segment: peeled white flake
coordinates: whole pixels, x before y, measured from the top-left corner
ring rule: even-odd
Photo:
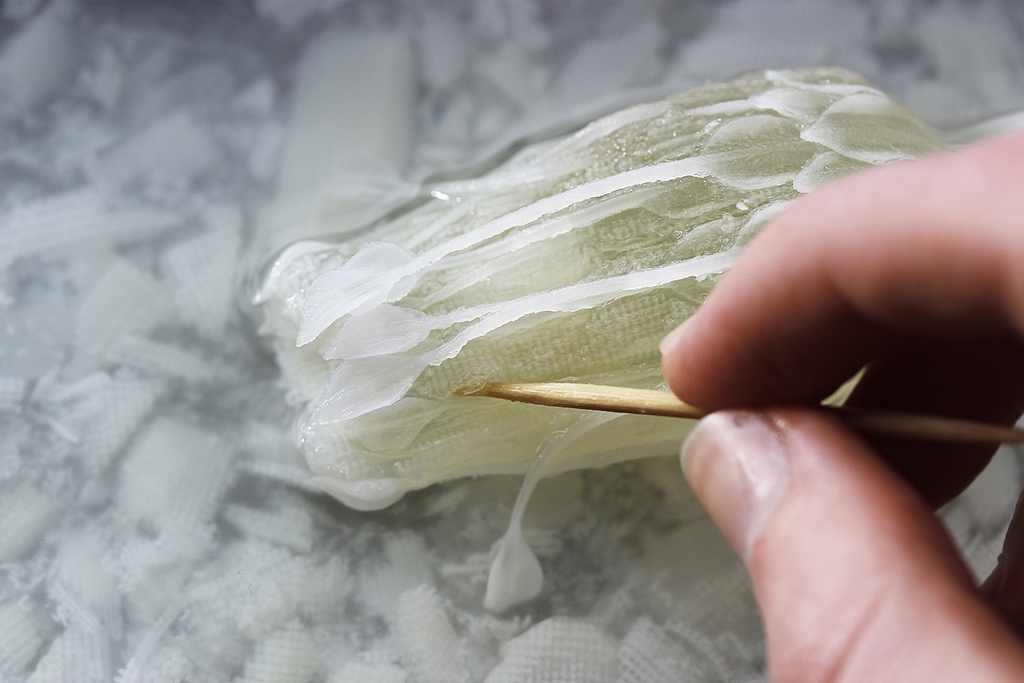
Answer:
[[[182,320],[193,325],[206,336],[216,339],[222,334],[230,316],[234,301],[235,272],[240,244],[239,230],[242,222],[241,212],[235,207],[223,206],[206,211],[206,219],[211,225],[212,231],[171,247],[162,254],[161,265],[170,282],[173,299]]]
[[[0,411],[16,411],[20,406],[25,394],[27,386],[27,382],[23,379],[17,378],[8,378],[0,377]]]
[[[26,421],[17,416],[9,416],[0,415],[0,482],[4,482],[16,475],[22,465],[21,447],[29,439],[31,432],[30,424]]]
[[[126,444],[153,408],[158,398],[164,391],[164,383],[158,380],[109,379],[77,407],[73,413],[80,438],[76,448],[87,470],[94,475],[103,471]]]
[[[74,37],[67,5],[59,2],[52,4],[18,33],[7,39],[0,57],[0,116],[7,117],[23,113],[54,95],[70,81],[77,65],[74,55]]]
[[[41,621],[31,608],[18,600],[9,600],[0,605],[0,679],[19,677],[37,655],[44,643],[44,634]]]
[[[134,335],[124,335],[106,353],[105,358],[112,363],[136,368],[153,375],[179,378],[199,384],[214,382],[225,377],[226,373],[225,369],[207,361],[196,354],[177,346]]]
[[[681,638],[658,626],[643,616],[635,622],[622,641],[618,654],[619,675],[616,683],[674,683],[692,680],[699,681],[716,679],[719,673],[696,648],[689,645]]]
[[[658,341],[698,307],[745,243],[802,191],[864,166],[939,149],[938,138],[906,109],[850,72],[837,69],[765,72],[684,92],[664,101],[633,107],[598,120],[568,137],[528,146],[489,174],[434,186],[430,199],[394,219],[338,243],[305,241],[292,244],[268,268],[256,301],[264,311],[263,333],[272,339],[290,398],[307,405],[298,426],[301,447],[315,484],[353,508],[372,509],[388,506],[408,491],[451,478],[491,473],[523,473],[552,433],[568,429],[573,434],[545,467],[545,474],[674,451],[690,423],[666,418],[616,415],[589,429],[570,430],[586,413],[454,395],[453,390],[484,381],[577,381],[649,388],[662,388]]]
[[[167,292],[152,276],[126,261],[117,259],[107,270],[89,294],[79,310],[76,321],[76,353],[71,365],[73,374],[84,374],[100,365],[110,348],[125,334],[144,334],[160,323],[173,318],[173,308]]]
[[[203,429],[173,418],[162,417],[151,423],[136,439],[123,460],[118,498],[118,511],[129,520],[149,523],[161,529],[182,525],[187,528],[211,519],[216,510],[223,487],[231,447],[219,437]]]
[[[0,563],[11,562],[20,558],[31,552],[50,526],[58,511],[57,503],[53,499],[29,484],[11,482],[0,489]]]
[[[401,646],[403,662],[409,667],[417,683],[457,683],[468,680],[469,672],[464,663],[464,653],[460,651],[460,643],[444,609],[440,597],[435,589],[427,585],[422,585],[402,594],[398,601],[397,622],[398,639]]]
[[[117,576],[103,564],[104,546],[101,533],[88,532],[67,534],[61,540],[55,563],[54,581],[60,590],[67,591],[72,598],[92,613],[113,638],[119,638],[122,632],[121,596],[117,584]]]
[[[424,584],[433,584],[432,557],[422,536],[411,532],[386,534],[383,540],[385,560],[381,562],[365,563],[360,577],[358,593],[368,612],[382,615],[388,619],[393,619],[396,613],[400,596]]]
[[[311,636],[296,623],[276,631],[257,644],[254,654],[247,662],[241,683],[307,683],[311,680],[316,669],[316,653],[315,644]]]
[[[240,505],[227,505],[222,514],[224,519],[240,530],[252,536],[284,546],[298,553],[307,553],[311,550],[313,542],[313,522],[310,514],[300,507],[292,506],[285,506],[273,511],[259,510]]]
[[[102,186],[121,188],[131,184],[142,185],[146,197],[163,200],[184,196],[193,182],[210,169],[217,161],[219,150],[207,127],[202,125],[188,111],[180,110],[167,115],[103,156],[94,171],[96,181]]]
[[[0,217],[0,271],[21,257],[81,245],[113,244],[122,241],[134,241],[148,238],[179,221],[172,213],[150,209],[116,209],[106,206],[102,194],[91,188],[71,191],[14,207]]]
[[[333,197],[331,190],[338,180],[395,178],[395,185],[406,162],[411,131],[415,87],[412,50],[407,37],[399,33],[327,30],[309,45],[299,65],[291,123],[283,153],[276,199],[261,216],[257,239],[264,254],[301,238],[311,238],[343,229],[351,230],[381,215],[391,207],[375,201],[375,197]]]
[[[405,671],[395,666],[383,664],[368,664],[356,661],[351,661],[329,678],[327,683],[407,683],[410,675]]]
[[[484,680],[484,683],[614,683],[617,672],[617,643],[595,626],[583,620],[565,617],[553,617],[542,622],[503,645],[500,651],[500,661]]]
[[[109,644],[107,638],[99,633],[98,628],[73,625],[55,639],[49,649],[40,660],[32,674],[26,679],[26,683],[105,683],[110,680],[110,661]]]

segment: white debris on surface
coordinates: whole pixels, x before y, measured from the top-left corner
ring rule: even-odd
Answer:
[[[544,573],[540,595],[498,617],[483,610],[490,548],[506,529],[521,478],[498,475],[445,483],[412,492],[386,511],[352,512],[311,487],[291,427],[301,403],[318,398],[330,375],[316,351],[275,362],[257,335],[249,301],[272,253],[301,238],[296,257],[360,232],[371,218],[452,198],[529,144],[551,139],[633,104],[656,101],[693,86],[767,68],[837,65],[859,72],[959,142],[1021,126],[1024,10],[1018,2],[855,0],[825,3],[697,0],[576,4],[525,0],[351,2],[331,0],[188,4],[9,0],[0,5],[0,420],[0,678],[6,683],[256,683],[389,683],[511,681],[764,681],[764,643],[748,578],[683,481],[674,459],[635,461],[543,481],[522,519],[522,538]],[[983,576],[995,562],[1020,478],[1021,450],[1004,449],[969,491],[942,512],[974,571]],[[791,181],[800,193],[877,158],[860,158],[840,139],[821,137],[844,153],[822,154]],[[391,353],[416,336],[418,322],[385,307],[359,337]],[[408,433],[367,427],[361,437],[373,449],[412,438]],[[775,92],[756,105],[793,117],[800,109]],[[424,426],[437,416],[431,405],[410,400],[400,406]],[[367,269],[408,256],[393,250],[368,255]],[[751,225],[763,225],[782,208],[782,202],[766,205]],[[285,284],[303,290],[320,264]],[[283,389],[281,375],[311,380]],[[863,112],[879,101],[845,102]]]
[[[75,72],[76,63],[73,46],[75,39],[69,9],[64,3],[50,3],[49,7],[7,40],[0,55],[0,117],[7,118],[22,114],[57,94],[70,80]]]
[[[329,679],[327,683],[407,683],[409,679],[409,674],[400,668],[392,665],[382,664],[375,665],[352,661],[339,670]]]
[[[205,211],[203,217],[210,231],[169,248],[162,255],[161,266],[168,280],[173,299],[181,319],[211,339],[217,339],[223,336],[234,309],[237,273],[243,217],[239,209],[233,206],[214,206]]]
[[[132,335],[125,335],[112,345],[104,358],[112,364],[135,368],[153,376],[174,377],[194,383],[214,382],[229,377],[230,373],[227,369],[207,361],[195,353],[170,344]]]
[[[0,415],[0,482],[6,481],[18,473],[22,465],[21,447],[28,441],[31,434],[31,428],[29,423],[23,419],[13,416]]]
[[[1003,541],[1009,521],[1022,486],[1021,463],[1018,451],[1004,446],[997,451],[991,463],[961,496],[943,508],[940,513],[951,534],[962,547],[963,556],[979,580],[983,580],[995,567],[1003,548]]]
[[[161,381],[138,379],[112,379],[102,374],[103,385],[96,388],[86,396],[74,407],[70,418],[79,437],[75,449],[80,455],[87,471],[93,475],[103,472],[128,441],[153,407],[165,388]]]
[[[215,513],[230,461],[231,449],[219,436],[181,421],[163,417],[154,421],[136,439],[121,466],[118,494],[118,510],[130,521],[150,524],[161,529],[191,522],[201,524],[208,522]]]
[[[378,202],[372,186],[378,181],[398,187],[407,161],[414,90],[411,46],[407,37],[397,32],[330,30],[312,41],[300,62],[291,122],[282,160],[275,201],[265,209],[260,222],[258,240],[259,256],[265,257],[295,240],[356,229],[394,206],[392,201]]]
[[[242,683],[309,683],[316,669],[315,644],[310,635],[298,624],[292,624],[272,633],[258,643],[252,657],[247,661]]]
[[[4,485],[0,491],[0,563],[11,562],[20,559],[34,549],[38,542],[48,530],[58,513],[58,503],[29,483],[12,481]]]
[[[312,517],[302,507],[291,505],[286,501],[278,509],[265,511],[240,505],[226,505],[222,513],[224,519],[244,533],[256,538],[260,538],[289,548],[298,553],[310,553],[314,539],[314,529]]]
[[[104,683],[111,680],[109,642],[106,636],[100,630],[99,624],[93,623],[80,624],[73,623],[54,640],[26,680],[26,683]]]
[[[33,611],[31,607],[24,604],[17,600],[8,600],[0,604],[0,675],[11,678],[20,677],[37,655],[44,644],[43,622]]]
[[[402,659],[413,675],[415,680],[422,683],[463,683],[469,680],[469,672],[465,663],[466,652],[461,651],[459,639],[445,611],[440,597],[434,588],[425,584],[402,593],[398,602],[396,621],[398,640],[402,654]]]
[[[23,398],[26,392],[27,384],[26,380],[19,378],[0,378],[0,411],[17,411],[20,407]]]
[[[486,683],[556,683],[567,680],[582,683],[614,683],[617,673],[617,643],[595,626],[583,620],[564,617],[553,617],[540,623],[503,645],[501,649],[501,660],[485,679]]]
[[[16,205],[0,218],[0,266],[7,267],[19,257],[82,246],[92,249],[104,246],[112,246],[121,240],[143,240],[156,234],[177,222],[172,213],[150,209],[126,209],[112,210],[105,207],[103,194],[91,189],[75,190],[29,203]]]
[[[383,534],[384,553],[383,562],[367,563],[360,577],[359,598],[369,613],[383,615],[390,620],[396,614],[401,596],[420,585],[433,583],[432,558],[422,536],[408,532]]]
[[[124,260],[116,260],[107,270],[81,305],[75,323],[76,354],[71,364],[72,372],[83,374],[100,366],[113,345],[125,335],[134,333],[145,334],[162,322],[167,322],[173,315],[173,306],[166,289],[149,274]]]

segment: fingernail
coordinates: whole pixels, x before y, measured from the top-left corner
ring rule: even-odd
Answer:
[[[681,462],[684,474],[700,500],[741,558],[748,560],[751,549],[766,521],[785,493],[790,479],[790,464],[784,443],[777,427],[764,414],[746,411],[721,411],[704,418],[690,433],[682,445]]]
[[[674,329],[659,342],[659,350],[662,357],[670,355],[674,349],[678,346],[684,334],[685,322]]]

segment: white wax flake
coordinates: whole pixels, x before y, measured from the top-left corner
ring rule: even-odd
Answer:
[[[1008,522],[1020,489],[1021,471],[1019,456],[1013,448],[1003,447],[996,454],[989,465],[959,497],[941,510],[941,517],[950,534],[961,548],[963,556],[979,581],[987,577],[995,567],[1001,552]]]
[[[216,163],[219,151],[207,127],[200,125],[188,111],[177,111],[155,122],[132,138],[102,156],[93,172],[93,179],[101,186],[120,188],[130,184],[141,185],[146,197],[163,201],[183,196],[194,181]]]
[[[0,482],[4,482],[16,475],[21,466],[21,447],[29,439],[31,430],[29,423],[16,416],[8,416],[0,415]]]
[[[225,484],[231,446],[218,436],[187,423],[169,418],[159,418],[149,425],[133,443],[122,464],[119,490],[117,500],[119,513],[130,520],[144,522],[162,528],[203,523],[213,517]]]
[[[390,618],[395,614],[399,597],[407,591],[423,584],[433,584],[432,562],[433,558],[422,536],[410,532],[390,533],[384,536],[385,557],[383,563],[370,561],[363,564],[364,571],[360,574],[359,595],[369,611]]]
[[[222,514],[225,519],[244,533],[284,546],[298,553],[308,553],[312,547],[314,534],[312,519],[308,512],[299,507],[287,506],[277,510],[259,510],[240,505],[226,505]]]
[[[165,388],[163,382],[155,380],[140,380],[126,379],[106,381],[77,406],[72,413],[72,420],[80,439],[76,448],[89,472],[95,474],[102,472],[123,448],[153,407]]]
[[[54,3],[17,33],[6,40],[0,59],[0,117],[7,118],[19,115],[35,107],[56,94],[71,80],[78,65],[75,60],[73,35],[68,8],[61,3]]]
[[[110,656],[108,639],[96,630],[79,626],[71,626],[55,639],[47,651],[39,661],[31,675],[26,679],[26,683],[107,683],[110,679]]]
[[[690,81],[719,78],[724,74],[737,73],[770,65],[780,68],[792,68],[835,63],[851,48],[860,50],[867,37],[869,18],[867,12],[860,3],[838,2],[805,4],[767,3],[756,0],[748,0],[717,7],[710,28],[683,46],[680,70]]]
[[[100,533],[86,531],[79,533],[71,533],[62,537],[55,561],[55,573],[54,580],[62,590],[66,591],[85,608],[91,612],[113,638],[119,638],[122,632],[121,595],[117,585],[117,576],[104,564],[105,542]]]
[[[1017,494],[1021,487],[1021,472],[1019,463],[1012,449],[1005,447],[998,451],[990,464],[972,483],[962,495],[960,502],[968,507],[972,518],[979,524],[986,526],[995,526],[1007,519],[1013,507]]]
[[[196,667],[180,649],[165,647],[157,651],[146,663],[145,670],[140,672],[138,676],[130,680],[122,676],[117,679],[117,683],[181,683],[198,679]]]
[[[35,658],[44,644],[45,634],[40,616],[34,613],[31,607],[18,600],[8,600],[0,604],[0,676],[7,678],[18,678]]]
[[[342,668],[337,671],[328,679],[328,683],[407,683],[409,679],[409,673],[396,666],[384,664],[368,664],[357,661],[350,661]]]
[[[79,76],[79,82],[91,98],[107,110],[112,109],[120,98],[124,84],[125,70],[113,47],[108,44],[102,44],[99,49],[96,63],[83,69]]]
[[[234,544],[187,587],[186,597],[188,608],[183,618],[190,633],[201,639],[213,642],[237,643],[239,633],[251,638],[262,639],[275,629],[297,618],[318,620],[342,619],[346,601],[352,593],[353,584],[343,563],[337,559],[315,562],[307,557],[295,555],[287,549],[260,540],[251,540],[240,544]]]
[[[580,413],[452,396],[453,388],[472,381],[584,381],[656,388],[661,382],[657,341],[695,310],[752,235],[799,193],[793,182],[809,187],[861,166],[938,149],[937,138],[906,109],[847,71],[812,69],[798,72],[771,71],[688,91],[662,102],[637,106],[601,119],[569,137],[528,147],[482,178],[443,184],[430,201],[353,239],[336,244],[300,242],[285,250],[270,269],[257,298],[293,399],[310,401],[299,423],[304,454],[317,486],[358,510],[388,506],[409,490],[458,476],[524,471],[546,437],[575,423]],[[549,473],[667,452],[689,427],[686,422],[616,419],[562,449]],[[642,20],[632,29],[639,35],[652,29]]]
[[[82,245],[94,247],[98,244],[145,239],[177,223],[179,219],[171,213],[145,208],[109,208],[102,194],[91,188],[71,191],[29,203],[16,205],[4,214],[0,214],[0,271],[21,257]]]
[[[4,485],[0,491],[0,563],[11,562],[19,559],[33,551],[39,541],[48,530],[59,511],[57,502],[31,485],[12,481]]]
[[[262,254],[268,254],[298,239],[352,230],[382,215],[392,206],[350,198],[333,198],[324,192],[340,172],[350,176],[367,168],[397,173],[405,167],[412,124],[412,103],[415,90],[412,49],[406,37],[397,33],[332,30],[322,33],[307,49],[300,64],[293,114],[283,155],[276,200],[261,216],[258,237]],[[360,68],[337,68],[356,63]]]
[[[207,336],[215,339],[222,335],[232,312],[235,293],[234,287],[240,242],[239,232],[242,220],[241,214],[236,207],[223,206],[206,213],[214,228],[209,232],[176,245],[164,251],[161,261],[162,269],[169,279],[172,295],[181,318]]]
[[[884,94],[866,92],[846,97],[829,106],[812,126],[801,133],[801,137],[805,140],[818,143],[843,156],[871,164],[887,163],[907,156],[905,150],[909,147],[926,149],[937,144],[937,137],[918,123],[909,110]],[[865,138],[854,131],[853,122],[866,119],[876,119],[878,126],[870,138]]]
[[[713,662],[680,637],[656,625],[643,616],[635,622],[622,641],[618,653],[618,683],[673,683],[692,680],[696,681],[717,680],[721,673]]]
[[[487,55],[475,63],[476,71],[490,80],[509,98],[521,107],[529,107],[547,86],[549,78],[548,68],[532,63],[522,46],[512,41],[505,41],[497,53]]]
[[[228,378],[231,373],[223,366],[209,362],[197,354],[172,344],[155,341],[151,339],[128,334],[117,340],[106,352],[104,359],[115,365],[123,365],[141,370],[148,374],[163,377],[179,378],[197,384],[203,384],[221,381]]]
[[[422,585],[401,594],[398,603],[396,622],[403,663],[407,665],[418,683],[459,683],[468,681],[469,673],[465,663],[465,654],[461,650],[459,640],[444,609],[441,599],[433,587]]]
[[[0,377],[0,411],[16,411],[19,409],[26,392],[27,384],[26,380],[19,378],[10,378]]]
[[[272,633],[258,643],[252,656],[246,663],[244,676],[240,683],[308,683],[315,673],[317,660],[315,645],[312,637],[297,624],[293,624]]]
[[[465,31],[456,23],[441,15],[436,11],[427,11],[421,24],[418,28],[418,46],[419,58],[418,63],[423,79],[432,87],[443,91],[452,88],[462,77],[468,68],[469,40]]]
[[[1024,108],[1024,96],[1019,87],[1020,80],[1024,53],[1019,40],[1009,37],[1016,35],[1014,24],[998,4],[982,3],[963,6],[959,3],[939,3],[920,10],[911,37],[931,71],[932,77],[909,82],[904,100],[912,107],[923,112],[938,126],[961,125],[995,113],[1003,113]]]
[[[538,624],[501,646],[499,664],[484,678],[484,683],[614,683],[617,673],[617,643],[587,621],[567,617],[553,617]]]
[[[634,29],[622,35],[602,41],[589,42],[577,51],[556,78],[550,89],[554,101],[574,104],[592,99],[599,94],[639,85],[652,76],[651,71],[659,61],[658,53],[667,37],[656,17],[652,15]]]
[[[96,368],[111,347],[125,334],[145,334],[158,324],[173,319],[173,308],[167,292],[152,276],[126,261],[117,260],[105,273],[89,294],[79,310],[76,321],[76,352],[70,367],[74,373],[81,375]]]

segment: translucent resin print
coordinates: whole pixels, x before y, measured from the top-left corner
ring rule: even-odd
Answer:
[[[427,200],[402,215],[344,242],[303,241],[284,249],[267,273],[257,299],[293,399],[307,406],[297,428],[314,484],[355,508],[372,509],[388,506],[408,491],[451,478],[492,473],[524,473],[538,452],[547,452],[544,474],[672,451],[689,426],[688,420],[606,415],[453,395],[452,387],[483,380],[506,382],[572,381],[652,388],[662,387],[657,341],[695,311],[747,241],[798,194],[858,169],[932,151],[940,146],[936,136],[903,106],[849,72],[835,68],[800,71],[768,71],[694,89],[661,101],[632,107],[596,121],[568,137],[526,147],[497,169],[479,178],[434,186]]]

